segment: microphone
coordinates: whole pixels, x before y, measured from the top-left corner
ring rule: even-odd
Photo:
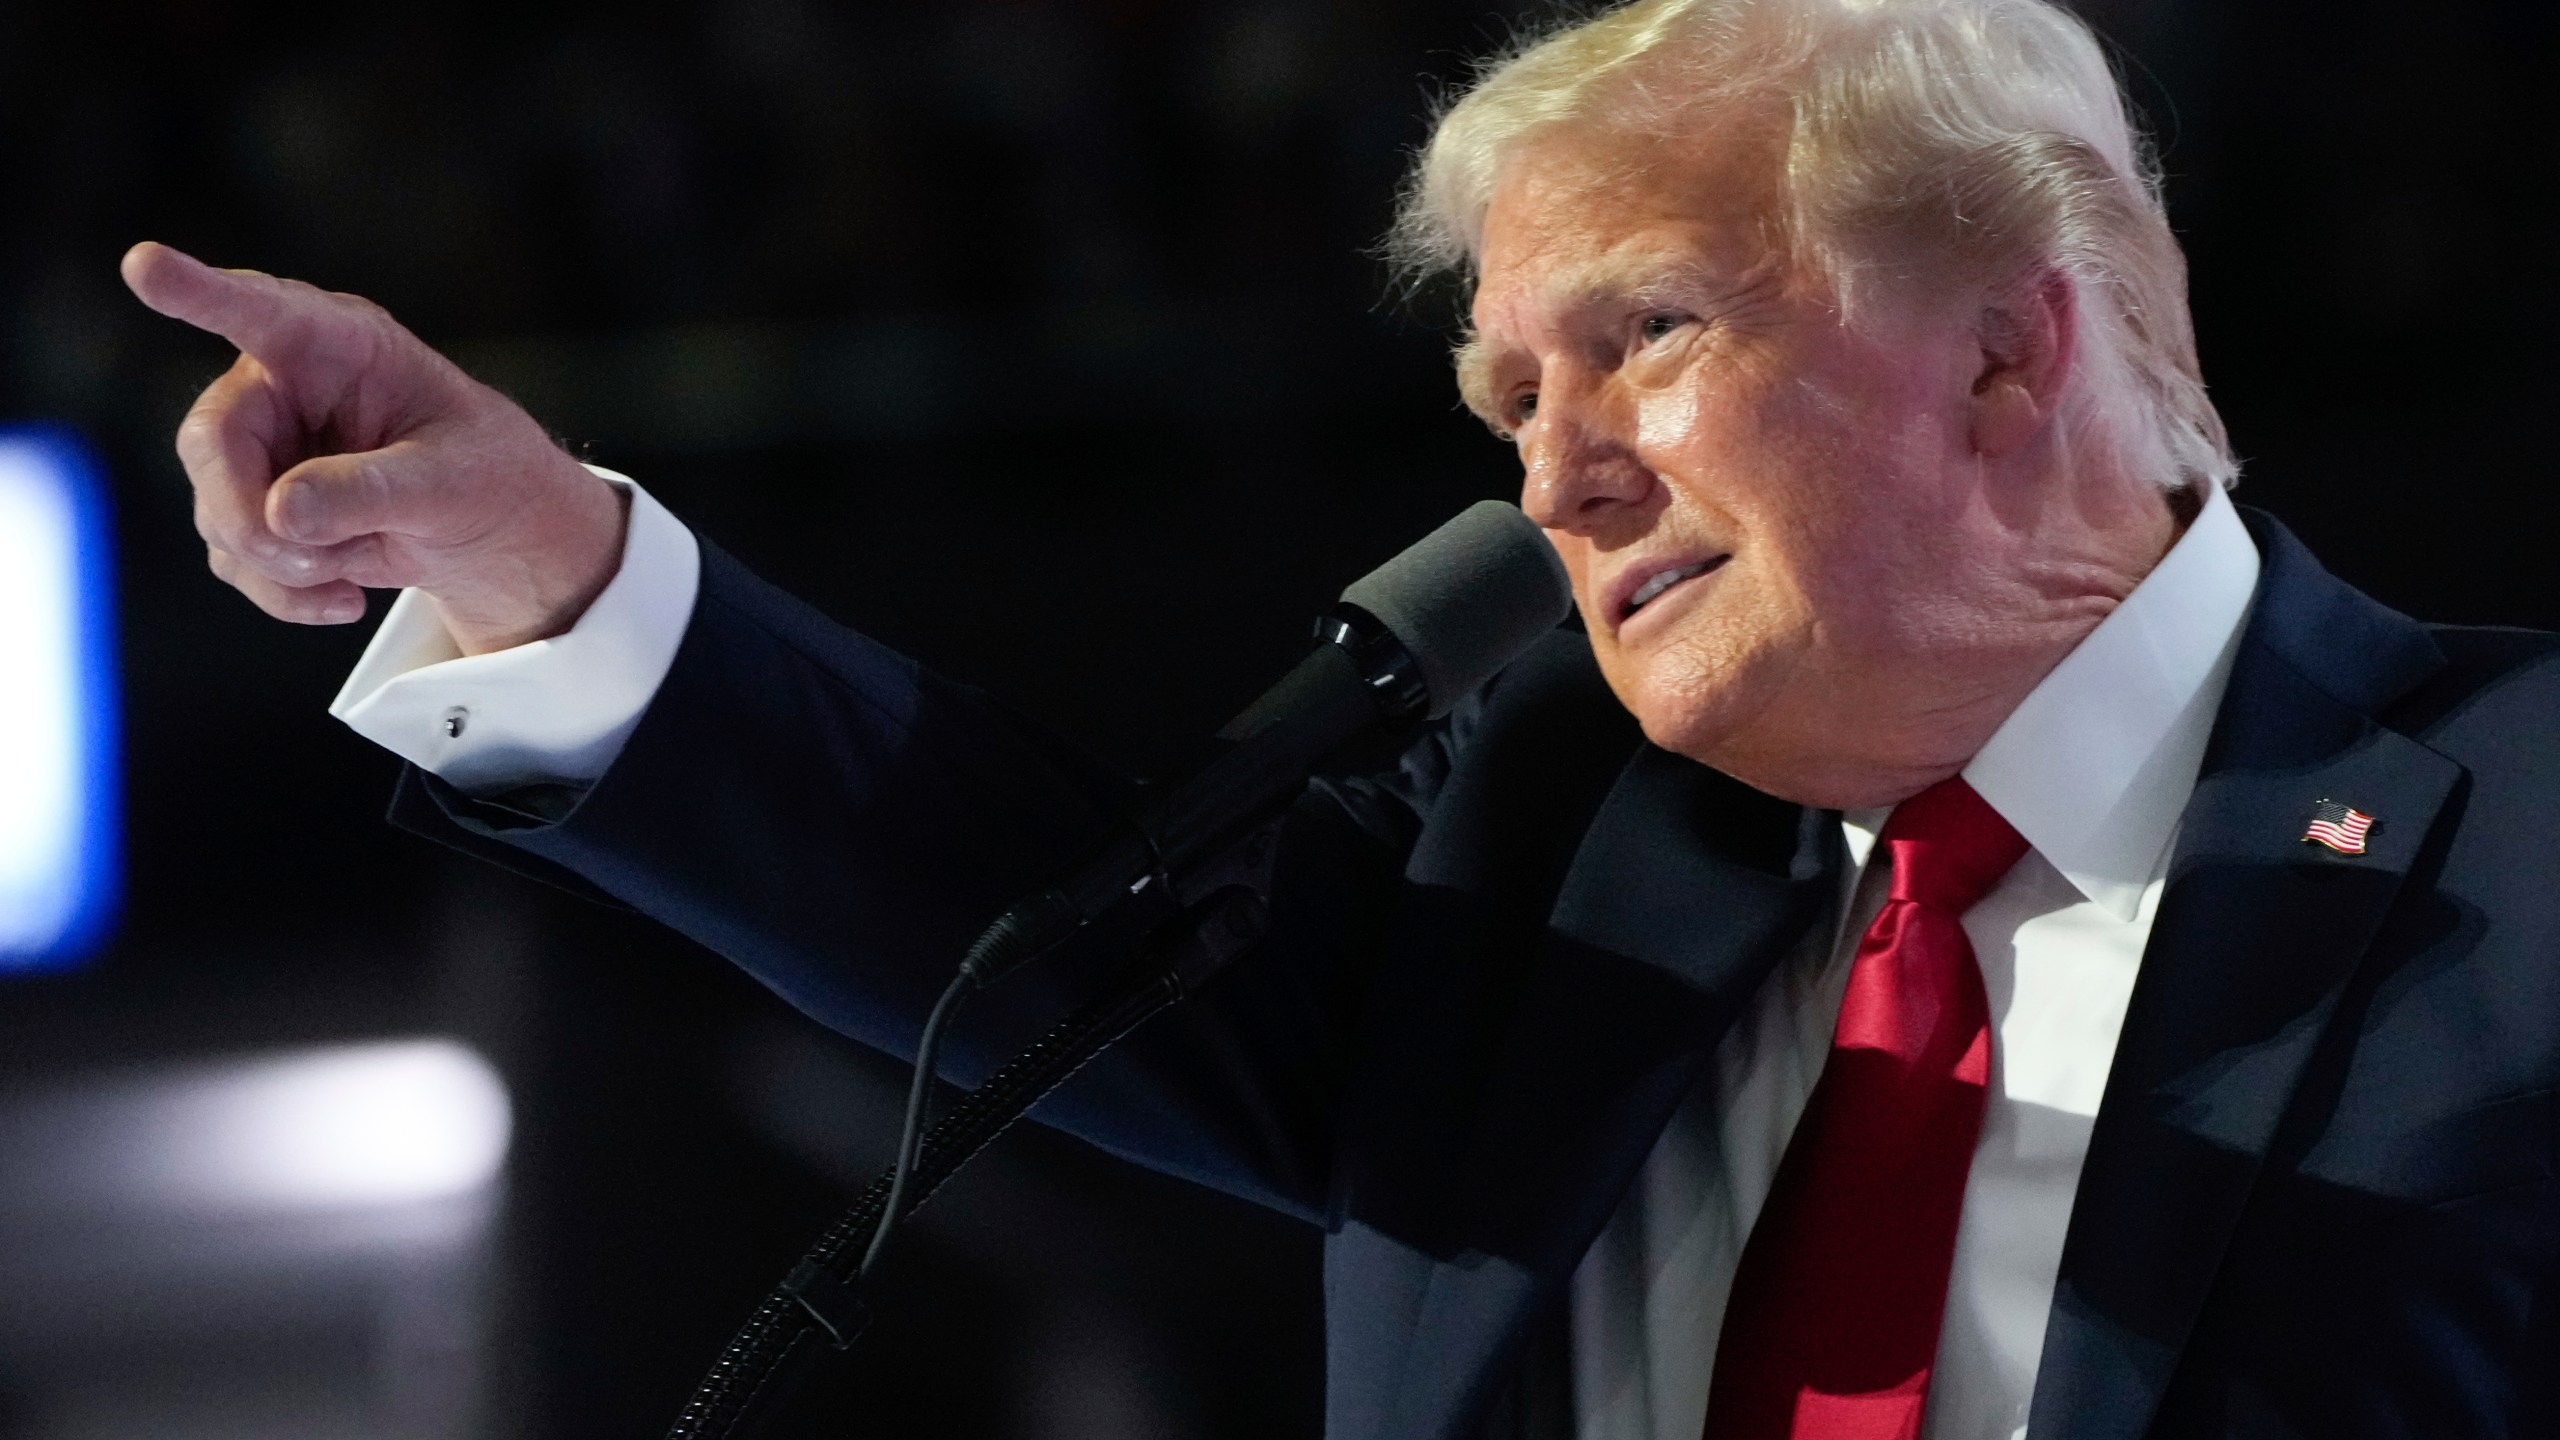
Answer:
[[[994,981],[1134,896],[1153,890],[1157,904],[1191,905],[1213,888],[1226,851],[1288,803],[1326,753],[1368,732],[1437,719],[1561,622],[1572,606],[1569,580],[1541,529],[1517,507],[1497,500],[1473,505],[1343,591],[1338,604],[1318,622],[1316,649],[1218,732],[1231,748],[1149,806],[1129,828],[1054,883],[1001,915],[962,961],[961,976],[980,986]]]
[[[785,1280],[775,1303],[796,1305],[841,1349],[868,1319],[858,1292],[903,1216],[924,1156],[924,1121],[939,1044],[965,999],[1125,903],[1146,906],[1159,916],[1200,904],[1258,865],[1249,841],[1289,804],[1327,753],[1365,733],[1437,719],[1561,621],[1572,603],[1563,567],[1537,525],[1515,506],[1489,500],[1471,507],[1351,586],[1318,625],[1316,649],[1219,732],[1229,749],[1164,796],[1060,880],[1005,912],[975,942],[929,1013],[920,1036],[895,1165],[849,1283],[816,1250]],[[1260,932],[1254,905],[1204,906],[1209,926],[1191,937],[1182,963],[1096,1010],[1089,1006],[994,1076],[974,1098],[982,1113],[1003,1117],[975,1143],[982,1144],[1078,1065],[1218,968]],[[975,1150],[963,1147],[935,1163],[945,1176]],[[705,1385],[724,1392],[732,1381],[717,1369]]]

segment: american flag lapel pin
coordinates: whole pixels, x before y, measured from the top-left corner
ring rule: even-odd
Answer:
[[[2318,843],[2342,855],[2360,855],[2366,852],[2366,836],[2375,822],[2375,817],[2323,797],[2316,803],[2311,819],[2301,839],[2303,843]]]

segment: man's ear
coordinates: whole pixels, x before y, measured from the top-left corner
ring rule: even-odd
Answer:
[[[1969,404],[1970,437],[1976,453],[1995,460],[2014,453],[2041,434],[2054,415],[2076,362],[2078,320],[2076,288],[2060,270],[2047,266],[2029,272],[2012,285],[1990,293],[1977,317],[1976,334],[1980,357]]]

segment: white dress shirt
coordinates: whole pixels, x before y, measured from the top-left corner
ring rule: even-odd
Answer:
[[[1963,773],[2027,841],[2028,854],[1963,920],[1983,969],[1993,1020],[1993,1080],[1964,1203],[1925,1432],[1927,1440],[2010,1440],[2023,1432],[2074,1191],[2181,814],[2191,793],[2258,573],[2258,552],[2218,489],[2156,570],[2034,689]],[[1577,1440],[1695,1440],[1702,1429],[1712,1357],[1734,1269],[1798,1117],[1824,1065],[1855,945],[1886,895],[1885,867],[1866,865],[1887,811],[1844,816],[1849,859],[1839,924],[1778,967],[1720,1049],[1572,1281],[1571,1316]],[[567,635],[466,659],[420,595],[398,599],[330,711],[369,738],[473,794],[543,781],[591,782],[611,764],[669,669],[699,589],[699,550],[689,530],[627,478],[598,471],[632,496],[622,569]]]

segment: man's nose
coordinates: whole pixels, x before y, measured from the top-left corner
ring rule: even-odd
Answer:
[[[1521,506],[1542,527],[1588,536],[1647,501],[1660,481],[1627,440],[1598,408],[1586,403],[1552,402],[1542,396],[1539,412],[1519,432],[1524,478]]]

